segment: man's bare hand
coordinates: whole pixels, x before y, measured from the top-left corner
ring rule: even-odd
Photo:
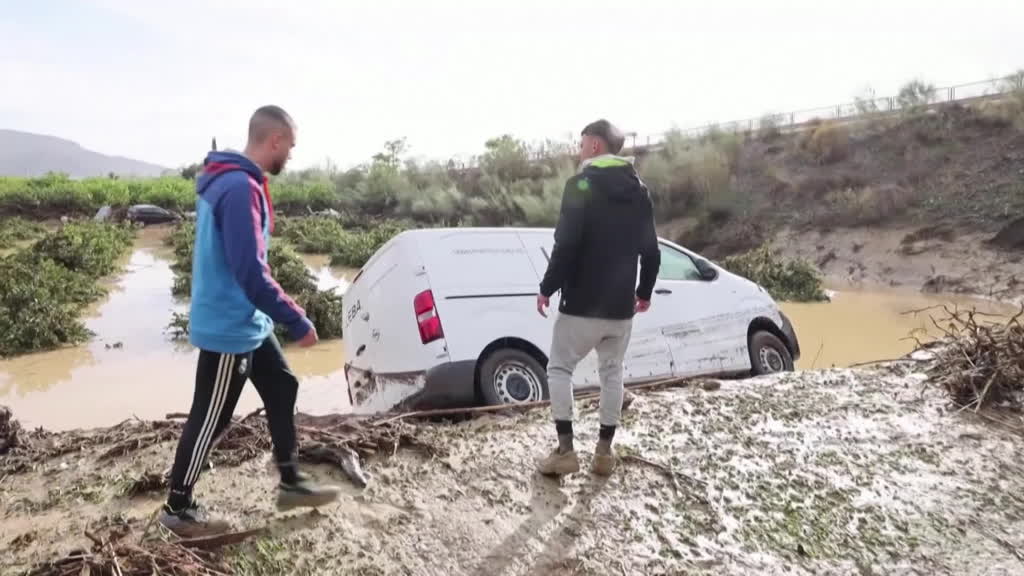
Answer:
[[[317,344],[318,340],[318,335],[315,327],[311,327],[305,336],[301,339],[297,343],[299,347],[306,348],[311,347]]]
[[[644,300],[636,297],[635,310],[638,313],[644,313],[649,310],[651,306],[651,302],[648,300]]]
[[[539,314],[543,317],[547,318],[547,313],[546,309],[550,306],[550,299],[542,294],[537,294],[537,310]]]

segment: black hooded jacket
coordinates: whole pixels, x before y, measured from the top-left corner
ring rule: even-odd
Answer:
[[[635,314],[635,299],[650,300],[660,265],[660,254],[655,228],[652,203],[648,191],[629,160],[613,156],[603,156],[592,160],[581,172],[568,180],[564,191],[559,219],[555,232],[555,244],[539,291],[548,298],[561,289],[560,312],[568,315],[609,319],[630,319]],[[640,266],[639,287],[637,283],[638,259]]]

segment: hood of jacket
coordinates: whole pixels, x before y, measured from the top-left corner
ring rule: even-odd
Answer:
[[[583,177],[608,197],[613,203],[630,203],[646,199],[647,190],[636,171],[633,158],[610,155],[602,155],[581,162],[580,172]]]
[[[196,188],[198,194],[202,195],[208,187],[217,177],[229,172],[238,171],[244,172],[260,183],[264,182],[263,171],[251,160],[241,153],[232,151],[212,151],[205,157],[203,171],[198,175]]]

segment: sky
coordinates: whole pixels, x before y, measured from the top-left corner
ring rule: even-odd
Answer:
[[[70,138],[90,149],[176,167],[202,159],[215,135],[220,147],[243,147],[248,116],[261,104],[276,103],[290,112],[299,128],[292,169],[332,162],[344,168],[366,161],[389,140],[405,137],[413,157],[442,159],[479,153],[486,139],[508,133],[529,141],[570,138],[589,122],[602,116],[638,135],[849,101],[870,87],[880,96],[892,94],[914,77],[942,86],[1000,77],[1024,67],[1024,3],[1017,0],[854,0],[662,0],[601,1],[313,0],[0,0],[0,127]]]

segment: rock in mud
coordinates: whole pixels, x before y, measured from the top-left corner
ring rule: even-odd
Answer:
[[[927,294],[935,294],[961,292],[965,291],[963,285],[963,280],[949,277],[944,275],[936,275],[928,279],[922,286],[921,291]]]
[[[997,233],[994,237],[989,240],[989,243],[998,247],[1011,250],[1017,250],[1024,249],[1024,216],[1009,223]]]

